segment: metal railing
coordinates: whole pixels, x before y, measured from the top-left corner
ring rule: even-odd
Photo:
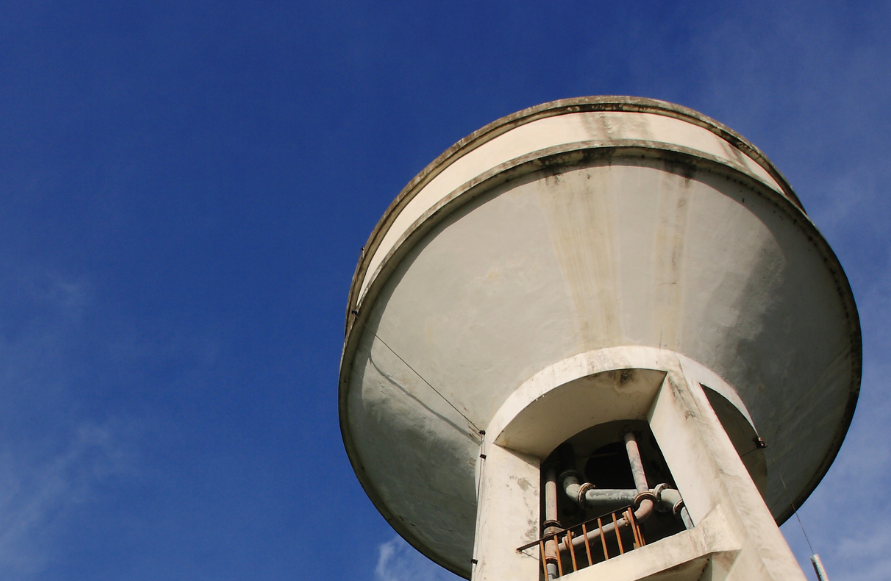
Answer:
[[[542,569],[545,580],[554,578],[553,569],[549,576],[547,563],[556,563],[556,573],[558,578],[575,571],[643,546],[646,542],[640,524],[634,515],[634,509],[631,505],[618,510],[584,522],[555,533],[549,534],[518,548],[516,552],[524,552],[536,546],[539,550]],[[613,535],[618,552],[609,553],[607,535]],[[630,529],[632,536],[632,542],[629,547],[623,542],[622,531]],[[576,552],[584,545],[587,563],[577,557]],[[570,563],[565,563],[563,553],[569,553]],[[571,562],[572,571],[568,571],[568,566]],[[592,554],[592,544],[596,545]],[[602,553],[602,559],[597,553]],[[600,543],[595,542],[599,537]]]

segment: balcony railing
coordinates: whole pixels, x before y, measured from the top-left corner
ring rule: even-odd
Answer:
[[[631,505],[613,512],[608,513],[561,531],[544,536],[517,549],[518,552],[526,552],[537,547],[545,580],[555,578],[553,569],[549,575],[547,563],[555,563],[557,578],[586,567],[643,546],[647,543],[640,525],[634,515],[634,510]],[[576,553],[584,547],[584,556],[580,559]],[[622,536],[627,531],[625,540]]]

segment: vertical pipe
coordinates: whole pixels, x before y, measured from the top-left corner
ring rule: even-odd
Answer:
[[[544,543],[543,541],[539,541],[539,545],[541,558],[541,563],[545,579],[550,579],[554,578],[549,574],[545,552]]]
[[[552,466],[546,471],[545,496],[545,520],[547,524],[558,520],[557,505],[557,482],[556,469]]]
[[[559,560],[559,549],[557,545],[556,535],[560,530],[557,509],[557,481],[556,468],[552,466],[547,469],[545,479],[545,518],[543,535],[547,535],[554,534],[554,543],[545,543],[545,558],[547,562],[548,578],[554,580],[557,576],[557,570],[560,569],[560,576],[562,576],[562,565]]]
[[[556,535],[553,538],[554,550],[557,557],[557,561],[556,561],[559,572],[559,577],[563,577],[564,574],[562,564],[562,560],[560,556],[559,550],[559,546]]]
[[[540,548],[541,552],[542,566],[545,573],[545,578],[550,581],[557,578],[557,569],[556,565],[553,561],[549,561],[546,554],[549,553],[549,546],[546,550],[546,545],[543,541],[539,541]]]
[[[814,567],[817,576],[820,581],[830,581],[823,567],[823,565],[819,555],[815,554],[811,556],[811,561]]]
[[[626,450],[629,460],[636,488],[638,493],[645,492],[649,490],[637,442],[633,432],[629,430],[624,436],[626,446]]]
[[[684,505],[680,511],[680,515],[683,522],[687,530],[692,529],[694,525],[687,509]]]

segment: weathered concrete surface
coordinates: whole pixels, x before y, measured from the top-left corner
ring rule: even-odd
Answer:
[[[619,420],[647,420],[696,525],[694,529],[669,537],[575,573],[573,578],[630,581],[643,579],[712,580],[805,580],[740,456],[741,451],[729,438],[701,384],[711,383],[714,393],[711,400],[725,402],[734,409],[742,403],[734,397],[732,388],[685,356],[667,350],[644,347],[620,347],[584,353],[555,364],[524,382],[496,413],[487,430],[488,439],[481,448],[487,459],[479,464],[481,488],[476,535],[474,581],[499,581],[503,579],[534,579],[541,566],[537,548],[520,553],[511,550],[536,539],[541,528],[538,487],[516,486],[516,480],[526,482],[538,476],[536,460],[582,429]],[[572,413],[554,414],[554,410],[576,408]],[[743,407],[738,414],[744,418],[748,411]]]
[[[736,558],[724,564],[724,574],[712,578],[743,581],[758,580],[805,581],[805,577],[757,489],[697,381],[693,380],[681,370],[670,370],[648,415],[649,424],[677,483],[694,523],[703,522],[716,512],[722,515],[721,533],[736,545]]]
[[[737,407],[764,440],[765,500],[774,517],[785,519],[792,500],[803,501],[830,466],[850,421],[859,387],[861,352],[856,308],[842,269],[783,178],[755,148],[719,124],[676,106],[628,98],[579,100],[541,106],[489,126],[447,152],[409,185],[375,230],[353,280],[347,334],[341,368],[340,413],[345,446],[359,478],[374,503],[399,532],[424,553],[453,571],[469,576],[477,507],[475,473],[480,441],[471,432],[488,427],[507,400],[531,377],[579,354],[638,345],[680,353],[730,387]],[[471,420],[472,426],[427,385],[428,381]]]
[[[487,457],[481,471],[480,494],[481,499],[474,552],[476,562],[471,575],[475,580],[500,579],[537,579],[540,565],[537,555],[531,558],[526,554],[517,553],[516,548],[538,538],[540,534],[540,524],[539,463],[537,458],[496,445],[487,447]]]

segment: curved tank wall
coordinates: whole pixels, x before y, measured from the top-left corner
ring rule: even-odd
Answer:
[[[407,186],[372,234],[352,283],[340,382],[340,417],[345,446],[358,476],[376,506],[400,534],[435,561],[460,574],[468,575],[476,512],[475,468],[479,444],[476,429],[484,429],[514,390],[542,369],[578,354],[611,347],[646,346],[679,352],[712,370],[736,390],[760,436],[767,442],[765,500],[777,520],[788,518],[790,501],[801,503],[819,482],[838,450],[851,418],[859,387],[861,361],[859,324],[853,298],[841,267],[782,176],[756,148],[725,127],[690,110],[652,100],[608,97],[556,101],[501,119],[455,145]]]

